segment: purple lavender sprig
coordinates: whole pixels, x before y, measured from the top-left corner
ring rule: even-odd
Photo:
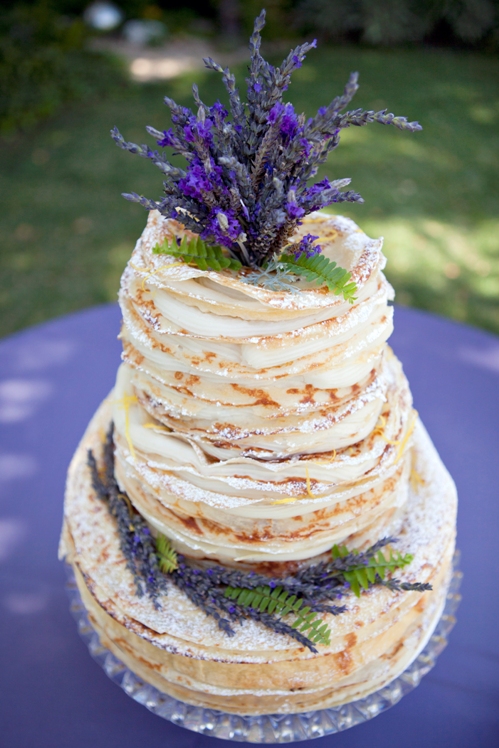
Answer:
[[[254,608],[241,605],[231,600],[226,596],[224,587],[215,585],[211,576],[204,570],[191,566],[182,555],[178,555],[178,568],[169,575],[172,581],[192,602],[209,616],[215,619],[219,628],[230,637],[236,634],[231,623],[237,622],[241,623],[246,617],[255,620],[277,633],[288,635],[313,652],[318,652],[312,640],[295,628],[282,620],[279,616]]]
[[[236,620],[235,611],[231,611],[225,610],[220,600],[222,593],[210,585],[209,581],[201,570],[193,567],[186,563],[185,557],[178,555],[178,568],[169,575],[174,584],[191,600],[191,602],[202,610],[209,616],[215,619],[219,628],[225,632],[228,636],[233,636],[235,632],[230,624],[230,620]],[[229,620],[220,614],[220,610],[229,614]]]
[[[88,452],[87,461],[91,474],[92,486],[97,496],[106,503],[109,511],[116,521],[122,551],[135,582],[138,595],[148,594],[156,608],[161,609],[158,599],[161,594],[166,594],[167,586],[166,578],[161,572],[157,560],[155,543],[148,526],[142,517],[132,506],[126,494],[120,490],[114,475],[114,448],[113,433],[114,427],[112,423],[105,440],[102,458],[103,468],[100,474],[94,455],[90,449]]]
[[[358,73],[352,73],[343,93],[311,118],[296,113],[292,104],[282,102],[293,72],[301,66],[307,53],[317,45],[315,41],[300,45],[291,51],[279,67],[273,67],[260,55],[261,32],[265,24],[265,10],[256,19],[250,42],[250,60],[246,102],[241,99],[233,74],[210,58],[204,60],[206,67],[220,73],[228,93],[230,114],[219,101],[209,107],[200,99],[197,87],[192,88],[197,111],[181,106],[166,96],[165,101],[170,110],[172,126],[168,130],[147,129],[161,148],[169,148],[186,159],[186,169],[174,168],[163,152],[126,141],[115,127],[111,133],[118,146],[152,161],[164,175],[164,196],[157,201],[132,193],[123,195],[149,210],[158,209],[165,217],[177,219],[209,244],[224,246],[231,256],[245,265],[255,268],[262,267],[282,251],[305,215],[335,203],[363,201],[358,193],[342,189],[350,183],[350,179],[324,180],[310,184],[319,167],[337,146],[343,129],[377,122],[413,132],[421,129],[421,125],[385,111],[345,110],[358,88]]]
[[[321,601],[334,600],[342,597],[348,589],[343,582],[333,576],[334,570],[334,564],[324,562],[301,570],[292,576],[284,577],[272,577],[252,571],[247,572],[217,565],[204,570],[212,585],[238,588],[255,589],[262,586],[268,586],[272,589],[279,587],[291,594],[296,594],[306,599],[308,604],[313,605],[319,597]]]
[[[297,261],[302,255],[307,258],[311,258],[321,253],[322,249],[320,245],[313,243],[320,237],[309,234],[306,234],[295,247],[292,248],[292,253]]]

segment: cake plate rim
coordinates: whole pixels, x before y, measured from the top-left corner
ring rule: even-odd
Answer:
[[[430,637],[422,651],[403,672],[389,683],[366,697],[336,707],[291,714],[239,715],[187,704],[164,693],[137,676],[103,645],[91,623],[77,587],[72,566],[66,562],[67,579],[66,588],[70,601],[70,610],[77,623],[79,635],[86,644],[92,657],[103,669],[107,676],[124,690],[127,695],[156,715],[173,723],[200,734],[234,741],[264,744],[298,742],[337,733],[369,720],[393,706],[404,696],[415,688],[436,663],[436,659],[447,645],[449,634],[456,622],[455,613],[461,599],[459,592],[462,576],[459,566],[460,553],[456,550],[453,560],[453,572],[442,613]]]

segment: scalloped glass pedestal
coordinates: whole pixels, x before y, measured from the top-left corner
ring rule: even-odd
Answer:
[[[454,558],[454,570],[443,613],[431,637],[422,652],[402,674],[384,687],[365,698],[338,707],[298,714],[282,715],[239,716],[185,704],[167,695],[140,679],[102,645],[88,618],[76,585],[71,567],[67,564],[68,574],[67,587],[73,616],[77,622],[79,634],[86,643],[93,658],[101,665],[108,677],[122,688],[129,696],[149,709],[153,713],[187,729],[210,736],[237,741],[255,743],[281,743],[305,740],[336,733],[371,719],[395,704],[407,693],[419,685],[422,677],[432,669],[438,656],[447,644],[447,637],[455,623],[454,614],[460,602],[459,590],[462,574],[458,569],[458,553]]]

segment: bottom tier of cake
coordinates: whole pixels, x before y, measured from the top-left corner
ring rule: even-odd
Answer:
[[[459,555],[456,551],[453,562],[454,570],[443,613],[432,635],[423,650],[402,674],[385,686],[362,699],[335,707],[303,713],[248,716],[236,715],[187,704],[164,693],[139,677],[105,647],[90,622],[88,614],[80,596],[72,567],[67,565],[68,576],[67,589],[70,600],[71,612],[77,623],[79,634],[88,647],[93,658],[104,670],[107,676],[130,697],[144,706],[155,715],[192,731],[213,737],[235,741],[263,744],[287,743],[321,737],[341,732],[374,718],[399,702],[402,697],[418,686],[422,678],[434,667],[437,658],[447,645],[449,634],[456,622],[455,614],[461,599],[459,592],[462,576],[458,567]]]
[[[132,671],[159,690],[186,703],[242,715],[309,712],[355,701],[382,688],[403,672],[424,648],[442,614],[452,573],[455,534],[456,490],[421,423],[415,429],[413,445],[413,467],[418,478],[411,487],[397,549],[415,555],[411,565],[396,575],[403,581],[430,582],[432,592],[393,592],[384,587],[373,588],[359,598],[346,597],[347,612],[335,617],[326,615],[331,631],[331,643],[314,654],[290,638],[265,629],[254,620],[237,627],[236,635],[228,638],[204,612],[196,607],[176,588],[171,585],[158,610],[147,597],[138,597],[133,580],[122,554],[114,520],[92,488],[87,462],[88,448],[97,454],[109,421],[109,403],[105,403],[95,416],[76,453],[69,473],[61,554],[72,565],[84,605],[103,644]]]

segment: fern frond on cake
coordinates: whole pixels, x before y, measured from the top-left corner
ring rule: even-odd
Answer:
[[[291,613],[296,615],[295,621],[291,624],[292,628],[306,634],[312,642],[328,645],[330,641],[330,629],[310,606],[305,604],[305,600],[289,593],[281,587],[260,586],[254,589],[236,588],[229,586],[224,593],[226,597],[244,607],[250,607],[262,613],[274,614],[283,617]]]
[[[241,269],[241,263],[238,261],[225,255],[221,247],[209,245],[198,237],[188,239],[185,235],[180,243],[175,240],[168,241],[166,238],[162,245],[156,245],[153,249],[154,254],[163,254],[179,258],[189,264],[194,264],[202,270],[210,270],[219,271],[227,269],[236,270]]]
[[[156,552],[159,567],[163,573],[168,574],[174,571],[178,568],[178,563],[177,554],[171,545],[169,540],[164,535],[159,534],[156,539]]]
[[[283,254],[279,260],[279,264],[295,275],[303,276],[307,280],[315,283],[319,285],[326,285],[330,291],[336,295],[342,294],[345,299],[352,303],[356,300],[354,295],[357,290],[357,286],[355,282],[349,282],[351,278],[351,273],[343,268],[339,267],[336,262],[330,260],[322,254],[315,254],[312,256],[308,256],[304,253],[297,257],[291,254]]]
[[[357,597],[360,597],[361,589],[367,590],[370,585],[385,579],[386,574],[408,565],[412,562],[413,558],[411,554],[402,555],[400,552],[390,549],[388,557],[380,550],[365,562],[361,564],[351,566],[342,574],[344,578],[349,584],[352,591]],[[344,546],[333,545],[332,554],[334,559],[344,558],[352,553]]]

